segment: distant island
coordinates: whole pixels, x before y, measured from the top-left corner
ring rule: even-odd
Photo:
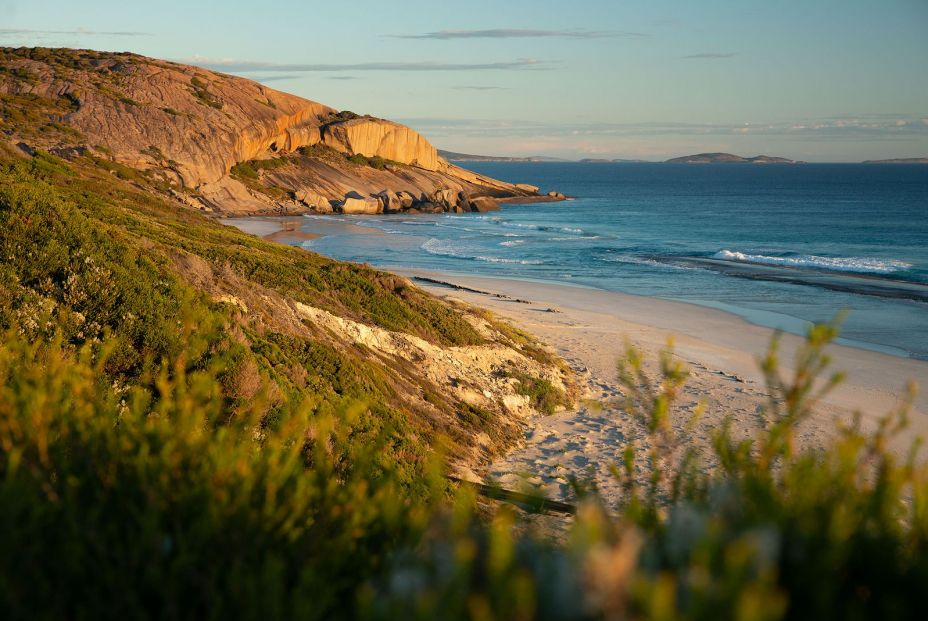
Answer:
[[[478,155],[453,152],[439,149],[438,155],[448,161],[461,162],[534,162],[557,161],[566,161],[558,158],[540,156],[516,157]]]
[[[717,164],[721,163],[726,164],[732,163],[739,164],[792,164],[805,163],[800,161],[784,158],[764,155],[760,155],[753,157],[745,157],[727,153],[701,153],[699,154],[691,155],[669,159],[665,163],[709,164]]]
[[[913,158],[899,158],[875,160],[869,160],[862,162],[865,164],[928,164],[928,157],[917,157]]]

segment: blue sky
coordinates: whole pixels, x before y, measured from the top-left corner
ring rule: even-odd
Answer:
[[[0,0],[0,46],[41,45],[129,51],[198,64],[263,81],[268,85],[337,107],[409,123],[442,148],[472,153],[656,159],[700,151],[730,151],[746,155],[764,153],[814,161],[854,161],[871,158],[928,156],[928,0],[778,0],[525,1],[448,3],[440,2],[297,1],[151,2],[114,1]]]

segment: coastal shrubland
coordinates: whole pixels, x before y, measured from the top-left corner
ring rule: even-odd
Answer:
[[[582,479],[574,480],[579,505],[566,541],[558,542],[516,527],[520,512],[479,501],[469,486],[451,490],[441,477],[440,451],[412,473],[401,468],[414,446],[396,446],[389,427],[370,428],[364,421],[372,391],[383,379],[333,372],[351,363],[325,347],[295,347],[280,336],[266,343],[269,361],[294,350],[317,377],[293,381],[313,388],[300,401],[281,399],[265,380],[257,380],[238,401],[224,387],[252,374],[234,346],[222,351],[222,313],[193,322],[187,305],[158,360],[148,355],[129,380],[112,376],[126,336],[119,332],[77,345],[59,321],[46,321],[47,336],[37,338],[8,323],[0,350],[0,572],[0,595],[9,618],[60,617],[404,618],[483,619],[694,619],[915,618],[928,565],[928,471],[914,456],[900,460],[887,444],[906,416],[904,410],[889,414],[876,434],[868,437],[851,424],[825,449],[797,451],[791,439],[832,381],[823,349],[836,332],[828,325],[812,330],[792,377],[781,377],[775,347],[763,361],[772,397],[766,412],[771,425],[752,439],[735,441],[725,426],[718,430],[713,455],[719,466],[706,469],[672,430],[674,403],[687,371],[667,357],[657,377],[650,377],[633,351],[621,367],[631,413],[648,423],[651,449],[639,451],[632,442],[614,472],[626,486],[620,506],[608,508]],[[346,384],[328,390],[324,378],[343,377]],[[643,466],[657,466],[643,484],[637,474]]]
[[[66,161],[37,149],[30,158],[4,147],[0,160],[0,607],[6,618],[57,618],[670,619],[918,618],[928,567],[928,474],[918,446],[904,457],[888,447],[906,418],[905,408],[890,413],[873,436],[850,424],[822,449],[796,449],[797,427],[816,413],[816,403],[837,381],[824,350],[838,328],[817,326],[785,375],[775,345],[762,361],[770,400],[763,411],[767,426],[748,439],[719,427],[708,459],[692,451],[672,423],[687,371],[667,351],[653,372],[633,349],[618,367],[625,390],[625,414],[643,420],[649,436],[627,444],[612,473],[625,487],[618,506],[607,506],[582,474],[573,479],[576,509],[562,541],[525,526],[537,517],[476,496],[474,488],[447,479],[452,463],[503,450],[521,430],[511,412],[471,389],[465,399],[452,389],[469,379],[449,364],[448,384],[438,384],[423,373],[431,360],[391,357],[352,334],[423,344],[418,352],[502,354],[489,367],[543,413],[568,404],[570,395],[552,380],[564,364],[529,335],[483,313],[440,301],[397,276],[251,237],[172,202],[152,175],[88,152]],[[8,95],[1,115],[57,131],[47,106],[32,110],[30,97]]]

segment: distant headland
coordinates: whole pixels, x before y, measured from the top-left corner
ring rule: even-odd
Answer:
[[[669,159],[665,163],[710,164],[793,164],[805,163],[801,161],[784,158],[765,155],[759,155],[752,157],[745,157],[736,155],[729,153],[701,153],[699,154],[691,155]]]
[[[808,162],[781,157],[766,155],[747,157],[725,152],[708,152],[676,157],[662,161],[620,158],[583,158],[578,160],[543,156],[493,156],[466,154],[443,150],[438,150],[438,155],[450,162],[577,162],[587,164],[635,164],[639,163],[700,164],[807,164]],[[908,158],[875,159],[863,161],[859,164],[928,164],[928,157],[912,157]],[[845,162],[850,165],[857,162]]]
[[[540,156],[514,157],[477,155],[460,153],[438,149],[439,156],[450,162],[533,162],[556,161],[568,161],[559,158]]]
[[[928,164],[928,157],[916,157],[912,158],[899,158],[875,160],[869,160],[862,162],[865,164]]]

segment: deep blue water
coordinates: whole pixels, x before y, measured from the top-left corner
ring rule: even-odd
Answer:
[[[859,345],[928,359],[928,199],[928,165],[808,165],[784,166],[555,163],[469,163],[466,167],[500,179],[531,183],[576,197],[568,202],[505,206],[499,212],[484,214],[360,217],[307,217],[305,229],[327,235],[308,244],[312,249],[335,258],[365,262],[384,267],[415,267],[486,275],[561,281],[611,290],[683,300],[731,311],[757,323],[801,333],[809,322],[828,320],[841,310],[849,311],[843,325],[844,340]],[[367,233],[346,224],[363,225]]]

